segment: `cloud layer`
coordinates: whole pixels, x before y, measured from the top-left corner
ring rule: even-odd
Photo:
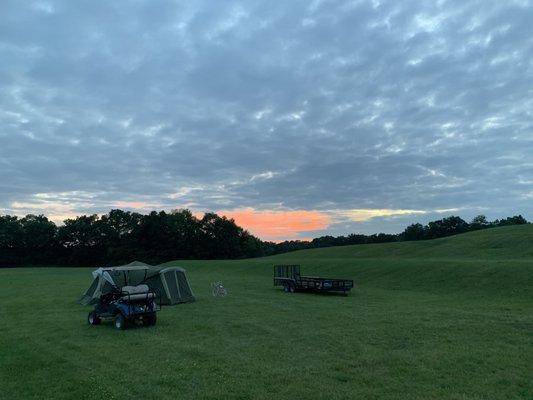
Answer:
[[[531,216],[533,187],[533,4],[528,1],[373,1],[211,2],[137,2],[2,1],[0,9],[0,213],[44,212],[60,218],[80,213],[107,211],[114,206],[141,210],[188,207],[196,211],[254,212],[254,221],[283,212],[317,212],[327,216],[329,223],[301,231],[294,223],[286,238],[328,233],[396,231],[409,222],[428,219],[453,210],[467,217],[482,212],[493,218],[520,212]]]

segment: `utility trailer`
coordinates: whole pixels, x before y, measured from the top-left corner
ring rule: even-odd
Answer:
[[[297,291],[333,292],[340,292],[346,295],[354,286],[353,280],[341,279],[337,279],[317,277],[301,276],[300,271],[300,265],[274,265],[274,286],[282,286],[285,292],[293,293]]]

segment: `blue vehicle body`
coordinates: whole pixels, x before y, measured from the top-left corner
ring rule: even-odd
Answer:
[[[147,313],[156,312],[157,308],[156,304],[153,301],[147,304],[145,303],[140,304],[132,303],[120,302],[116,304],[116,309],[125,317],[140,316]]]
[[[94,309],[88,316],[88,322],[92,325],[97,325],[103,320],[114,320],[116,329],[124,329],[129,325],[135,323],[141,323],[146,326],[151,326],[156,324],[156,312],[162,308],[156,300],[160,298],[145,285],[139,285],[137,286],[125,286],[122,290],[118,290],[101,296]]]

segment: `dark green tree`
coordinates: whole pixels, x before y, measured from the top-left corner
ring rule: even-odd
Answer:
[[[15,216],[4,215],[6,216],[0,216],[0,267],[9,267],[23,265],[23,230],[19,219]]]
[[[491,226],[491,224],[487,219],[485,215],[479,215],[475,217],[474,217],[470,223],[469,226],[470,226],[470,230],[478,230],[487,228]]]
[[[509,217],[505,219],[499,220],[494,221],[494,225],[499,226],[519,225],[526,224],[528,223],[526,219],[521,215],[516,215],[518,216]]]
[[[457,216],[450,216],[450,217],[435,221],[429,222],[427,226],[427,239],[438,238],[461,233],[467,232],[469,229],[469,225],[461,218]]]
[[[57,256],[59,251],[58,230],[55,224],[43,215],[35,215],[29,214],[20,220],[20,224],[22,231],[22,238],[20,244],[23,250],[26,265],[52,264],[57,261]]]
[[[88,265],[98,265],[106,262],[106,253],[104,237],[99,220],[98,216],[95,214],[87,216],[85,215],[79,216],[74,219],[68,219],[64,221],[64,225],[59,227],[58,234],[58,239],[64,250],[64,262],[69,265],[83,266]]]
[[[421,240],[425,239],[427,234],[427,230],[423,225],[419,223],[415,223],[415,224],[410,225],[405,229],[401,235],[401,239],[407,241],[412,241]]]
[[[103,215],[97,223],[102,237],[102,241],[106,251],[106,262],[110,264],[119,264],[128,262],[131,258],[136,249],[135,243],[132,239],[132,234],[138,227],[142,218],[141,214],[117,209],[113,209],[107,214]]]

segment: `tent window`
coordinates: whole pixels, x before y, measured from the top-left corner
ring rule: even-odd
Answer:
[[[171,295],[167,282],[167,278],[168,274],[160,274],[160,276],[161,282],[163,286],[167,297],[169,302],[172,304],[172,299]]]
[[[170,293],[173,302],[179,301],[178,290],[176,283],[175,275],[174,275],[173,271],[170,272],[165,274],[165,276]]]
[[[174,276],[176,284],[177,291],[178,295],[178,297],[180,300],[182,296],[181,294],[180,287],[178,279],[177,273],[174,269]]]

